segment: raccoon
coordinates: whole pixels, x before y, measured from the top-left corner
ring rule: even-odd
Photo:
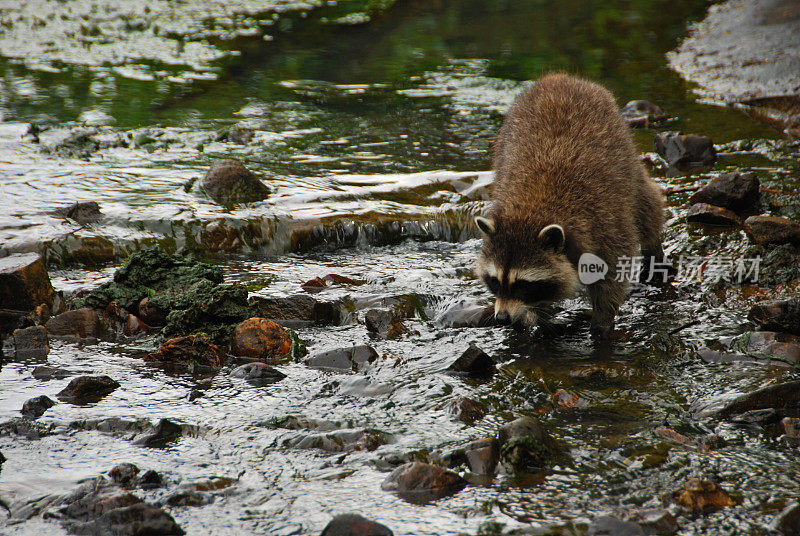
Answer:
[[[611,331],[619,308],[626,296],[628,281],[615,279],[619,257],[642,257],[665,263],[660,234],[664,219],[663,196],[660,189],[649,177],[637,154],[629,127],[622,118],[614,98],[608,90],[593,82],[558,72],[545,76],[521,94],[509,110],[494,146],[493,165],[495,175],[491,209],[485,216],[474,219],[483,237],[483,245],[477,263],[477,274],[495,296],[495,318],[497,322],[536,324],[542,306],[574,296],[580,286],[578,263],[582,254],[591,253],[604,260],[610,268],[604,279],[587,286],[592,308],[591,332],[594,337],[606,338]]]

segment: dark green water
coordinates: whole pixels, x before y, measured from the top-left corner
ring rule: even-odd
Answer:
[[[358,1],[283,14],[267,27],[253,21],[274,20],[270,11],[252,13],[244,26],[266,29],[272,37],[204,38],[215,51],[239,51],[193,69],[190,44],[177,52],[174,66],[156,55],[115,63],[101,55],[92,67],[60,59],[41,71],[3,44],[0,62],[0,254],[37,250],[47,257],[55,287],[68,293],[104,282],[130,251],[155,244],[168,251],[192,251],[223,265],[229,280],[242,282],[261,296],[298,294],[302,282],[332,272],[365,280],[365,285],[324,290],[323,298],[347,298],[361,303],[357,318],[379,297],[412,293],[426,305],[426,315],[406,321],[412,333],[396,341],[372,340],[359,320],[342,326],[298,330],[313,352],[367,342],[389,358],[352,375],[321,372],[296,362],[282,367],[287,379],[259,389],[221,373],[210,379],[167,375],[129,356],[137,349],[156,346],[155,340],[81,346],[55,342],[46,363],[73,373],[109,374],[124,386],[94,406],[57,405],[40,418],[59,432],[36,442],[0,436],[0,449],[7,459],[0,473],[0,497],[17,499],[65,490],[124,461],[164,473],[170,485],[213,476],[240,477],[233,489],[205,507],[169,509],[189,534],[318,534],[332,515],[353,510],[390,526],[395,534],[476,534],[481,525],[494,521],[510,527],[561,527],[566,534],[578,533],[593,516],[660,504],[660,498],[696,475],[716,478],[744,498],[740,505],[712,515],[679,517],[680,534],[759,534],[784,502],[800,494],[796,449],[730,423],[694,422],[685,411],[697,399],[797,374],[779,363],[704,363],[692,348],[699,343],[718,343],[745,331],[749,298],[736,287],[720,290],[707,283],[634,291],[621,312],[616,342],[596,345],[588,338],[588,324],[576,320],[557,337],[542,337],[499,328],[447,328],[447,311],[463,300],[489,305],[489,296],[470,272],[479,246],[470,218],[486,208],[490,148],[508,105],[525,82],[553,69],[582,74],[608,85],[621,101],[648,99],[678,117],[659,128],[710,135],[721,149],[720,162],[708,173],[657,179],[666,188],[691,185],[728,170],[756,171],[764,186],[796,195],[800,171],[796,155],[783,151],[777,133],[737,112],[696,102],[690,87],[666,67],[664,55],[708,9],[703,1],[400,1],[359,26],[324,22],[364,8]],[[498,426],[523,413],[540,416],[556,438],[568,447],[573,462],[528,481],[503,475],[427,506],[415,506],[379,489],[387,459],[428,455],[495,433]],[[265,422],[290,415],[339,423],[339,428],[376,428],[392,434],[392,442],[374,451],[343,455],[283,446],[301,432],[269,428]],[[203,175],[213,161],[236,157],[261,174],[274,192],[266,202],[227,210],[183,185]],[[67,429],[74,420],[109,417],[173,419],[203,430],[165,449],[147,449],[108,435]],[[696,229],[685,224],[686,194],[671,195],[665,246],[669,253],[745,255],[747,242],[742,232]],[[26,398],[58,392],[68,380],[38,381],[30,373],[40,363],[16,359],[6,340],[7,361],[0,371],[0,417],[12,418]],[[85,158],[46,154],[41,148],[92,109],[114,119],[100,134],[129,145],[95,150]],[[469,383],[440,372],[473,341],[502,362],[492,381]],[[729,446],[708,454],[666,440],[654,431],[663,424],[696,439],[711,431],[726,438]],[[490,415],[471,427],[449,419],[445,407],[458,395],[474,397],[489,405]],[[100,223],[82,226],[49,213],[77,200],[96,200],[105,216]],[[4,534],[61,534],[60,525],[38,519],[0,527]],[[220,139],[219,133],[237,124],[254,130],[254,139],[242,145]],[[552,395],[561,387],[583,400],[577,408],[553,410]],[[634,133],[643,153],[651,150],[654,129]],[[197,72],[215,79],[172,83],[168,76]],[[25,134],[31,121],[46,127],[38,144]],[[228,228],[236,240],[221,245],[210,230]],[[579,299],[565,303],[565,319],[587,306]],[[666,333],[693,320],[701,321],[670,339]],[[724,144],[750,138],[763,141],[740,148]],[[190,403],[187,396],[200,384],[206,395]],[[147,500],[162,500],[170,489],[147,492]],[[153,80],[131,77],[131,65]]]

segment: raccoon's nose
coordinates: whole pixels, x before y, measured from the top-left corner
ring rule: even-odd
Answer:
[[[495,321],[499,324],[503,325],[507,325],[511,323],[511,317],[507,311],[501,311],[496,313],[495,314]]]

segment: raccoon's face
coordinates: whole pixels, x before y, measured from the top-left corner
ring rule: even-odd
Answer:
[[[495,297],[495,319],[501,323],[518,323],[535,324],[537,320],[536,308],[573,296],[579,284],[577,271],[567,257],[565,231],[560,225],[554,224],[546,226],[537,232],[532,232],[518,222],[504,222],[498,219],[478,217],[475,221],[483,235],[484,245],[477,262],[477,274]]]

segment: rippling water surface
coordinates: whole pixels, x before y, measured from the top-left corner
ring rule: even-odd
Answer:
[[[55,342],[46,360],[17,360],[7,339],[0,377],[0,419],[16,417],[24,400],[43,394],[53,397],[76,374],[108,374],[123,386],[94,405],[57,404],[40,419],[58,432],[37,441],[0,436],[0,450],[7,459],[0,473],[0,496],[4,501],[68,490],[124,461],[161,472],[170,486],[144,494],[157,502],[177,483],[223,476],[239,480],[211,505],[169,509],[187,534],[318,534],[334,514],[352,511],[384,523],[397,534],[475,534],[489,520],[513,527],[560,525],[569,534],[598,514],[655,504],[691,476],[712,475],[743,496],[742,504],[716,514],[680,519],[681,534],[759,533],[784,501],[800,494],[796,451],[731,425],[694,423],[686,418],[687,405],[703,396],[756,387],[767,378],[790,377],[792,369],[772,363],[704,363],[692,345],[723,341],[746,330],[747,292],[691,284],[635,290],[622,309],[615,342],[591,342],[580,298],[564,304],[557,337],[495,328],[449,328],[446,313],[462,302],[489,305],[490,298],[471,273],[479,243],[470,221],[486,207],[491,145],[505,110],[526,81],[554,68],[581,73],[606,83],[621,101],[647,98],[678,117],[659,128],[710,135],[720,148],[720,161],[709,174],[656,178],[665,189],[694,185],[726,170],[755,171],[766,187],[797,198],[800,165],[772,130],[734,111],[696,102],[689,87],[665,67],[664,55],[706,10],[706,1],[568,2],[510,1],[401,1],[382,11],[360,3],[232,3],[220,31],[207,20],[222,19],[212,2],[205,15],[182,9],[181,17],[208,17],[205,24],[157,33],[162,2],[130,2],[134,15],[152,3],[146,26],[128,27],[130,47],[161,35],[151,55],[106,56],[108,48],[87,45],[86,57],[77,59],[72,44],[45,56],[27,49],[8,52],[22,31],[37,32],[27,11],[16,12],[0,61],[0,255],[36,250],[46,257],[55,288],[71,294],[107,281],[128,254],[144,246],[197,254],[222,265],[228,280],[247,284],[254,295],[285,296],[299,293],[302,282],[333,272],[365,283],[326,289],[319,297],[369,301],[412,293],[424,307],[399,341],[373,340],[361,322],[297,330],[312,352],[368,342],[383,356],[364,371],[344,374],[315,370],[298,363],[280,367],[287,379],[259,388],[228,376],[171,375],[143,363],[136,355],[157,345],[156,339],[88,345]],[[428,505],[415,506],[379,489],[390,458],[428,455],[495,433],[498,427],[520,414],[539,415],[574,460],[531,481],[500,476]],[[296,415],[339,429],[375,428],[392,436],[377,451],[333,454],[287,447],[285,442],[306,432],[271,427],[271,420]],[[238,158],[263,177],[273,194],[262,202],[225,210],[190,184],[223,158]],[[688,228],[684,222],[687,193],[671,195],[665,248],[672,254],[745,254],[744,234]],[[182,439],[165,449],[144,448],[104,433],[71,429],[72,422],[110,417],[168,419],[190,426]],[[491,382],[466,381],[440,372],[474,342],[503,364]],[[706,454],[665,440],[653,431],[662,424],[694,436],[713,431],[729,441],[726,448]],[[445,408],[458,395],[482,400],[491,411],[472,427],[450,419]],[[53,213],[74,201],[97,201],[104,216],[98,223],[82,225]],[[77,129],[87,130],[102,143],[84,155],[58,153],[59,141]],[[38,519],[1,527],[4,534],[62,534],[59,524]],[[113,11],[105,22],[87,14],[85,35],[118,35],[121,14]],[[584,401],[576,408],[553,408],[552,395],[562,388]],[[34,380],[31,370],[45,364],[67,372],[62,379]],[[224,135],[233,125],[253,132],[252,140],[237,144]],[[641,152],[651,151],[654,129],[635,132]],[[62,39],[62,29],[50,28],[35,39]],[[696,320],[700,322],[671,336],[667,333]]]

